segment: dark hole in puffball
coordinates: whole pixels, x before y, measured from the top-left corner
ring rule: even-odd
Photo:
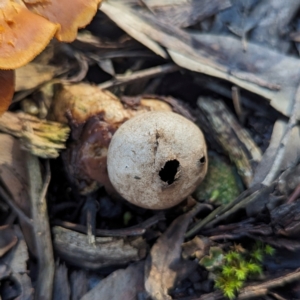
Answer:
[[[179,166],[179,161],[175,160],[170,160],[165,163],[164,167],[160,170],[159,175],[162,181],[166,182],[170,185],[171,184],[175,181],[175,177]]]
[[[201,164],[204,164],[206,161],[206,159],[204,155],[203,157],[201,157],[199,161],[200,161]]]

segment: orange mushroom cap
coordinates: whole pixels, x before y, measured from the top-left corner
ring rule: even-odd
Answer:
[[[50,21],[54,23],[58,23],[62,26],[58,30],[55,36],[58,40],[68,42],[72,42],[76,37],[78,28],[82,28],[89,24],[93,17],[96,13],[99,6],[102,0],[34,0],[23,0],[27,8],[31,11],[44,17]]]
[[[81,28],[87,25],[95,14],[102,0],[73,0],[70,4],[70,0],[26,0],[14,2],[13,0],[1,0],[0,7],[0,69],[14,69],[22,66],[29,62],[43,50],[54,36],[61,41],[72,42],[76,37],[78,28]]]
[[[14,69],[22,66],[29,62],[45,48],[60,26],[50,22],[44,18],[33,13],[26,9],[26,7],[8,0],[4,0],[0,5],[0,69]]]
[[[14,92],[14,70],[0,70],[0,115],[7,110],[10,104],[11,104],[11,100],[13,96]]]
[[[0,0],[0,70],[16,69],[26,64],[39,54],[47,45],[54,36],[61,41],[72,42],[76,37],[78,28],[86,26],[95,14],[102,0],[4,0]],[[0,113],[8,107],[12,98],[13,94],[14,77],[13,72],[1,72],[0,83]],[[9,83],[7,87],[4,82]]]

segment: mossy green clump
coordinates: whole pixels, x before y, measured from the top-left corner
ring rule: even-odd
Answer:
[[[220,156],[214,153],[210,152],[208,160],[209,162],[208,167],[208,171],[206,177],[196,190],[194,194],[197,200],[208,200],[214,203],[219,205],[228,203],[235,199],[242,191],[242,185],[235,170],[233,166]]]
[[[224,255],[223,265],[216,271],[215,287],[221,290],[226,297],[230,299],[234,299],[239,290],[242,288],[246,280],[256,275],[259,275],[263,273],[262,264],[263,259],[267,255],[273,255],[276,250],[269,245],[265,245],[262,243],[256,243],[251,251],[247,251],[239,245],[232,248],[235,248]]]

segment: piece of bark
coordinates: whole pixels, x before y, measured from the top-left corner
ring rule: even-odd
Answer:
[[[197,103],[200,110],[199,118],[201,118],[201,122],[205,127],[208,135],[212,136],[221,146],[225,152],[235,164],[240,175],[247,187],[249,187],[251,183],[254,171],[254,167],[261,161],[261,150],[258,148],[248,132],[240,126],[236,119],[233,115],[221,100],[214,101],[214,100],[207,98],[199,98]]]
[[[271,217],[274,230],[277,234],[290,237],[298,237],[300,232],[300,223],[299,218],[300,208],[300,204],[297,200],[297,202],[287,203],[283,204],[280,206],[276,208],[271,211]]]
[[[123,265],[131,261],[136,261],[142,259],[146,253],[146,246],[145,242],[142,238],[128,239],[104,237],[96,237],[93,245],[88,243],[87,235],[83,234],[57,226],[52,229],[54,240],[54,247],[58,255],[67,261],[71,264],[81,267],[93,270],[96,270],[101,268],[110,266]]]
[[[17,113],[7,112],[0,116],[0,131],[7,133],[11,135],[22,139],[22,148],[29,151],[33,154],[42,158],[55,158],[59,156],[59,151],[65,148],[65,144],[70,130],[68,126],[59,123],[42,120],[21,112]]]
[[[94,300],[107,299],[112,300],[129,299],[138,299],[138,294],[144,291],[144,261],[131,265],[125,269],[121,269],[114,272],[104,279],[95,287],[80,299],[83,300]]]

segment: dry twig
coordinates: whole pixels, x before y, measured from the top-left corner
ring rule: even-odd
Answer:
[[[39,162],[38,158],[27,152],[27,163],[30,186],[30,194],[32,218],[35,226],[34,227],[35,240],[38,259],[38,278],[36,286],[35,297],[36,300],[51,300],[52,298],[53,280],[55,268],[53,254],[51,237],[47,209],[47,205],[45,196],[47,191],[50,179],[50,169],[48,165],[46,172],[46,179],[44,185],[42,183],[42,179]]]

